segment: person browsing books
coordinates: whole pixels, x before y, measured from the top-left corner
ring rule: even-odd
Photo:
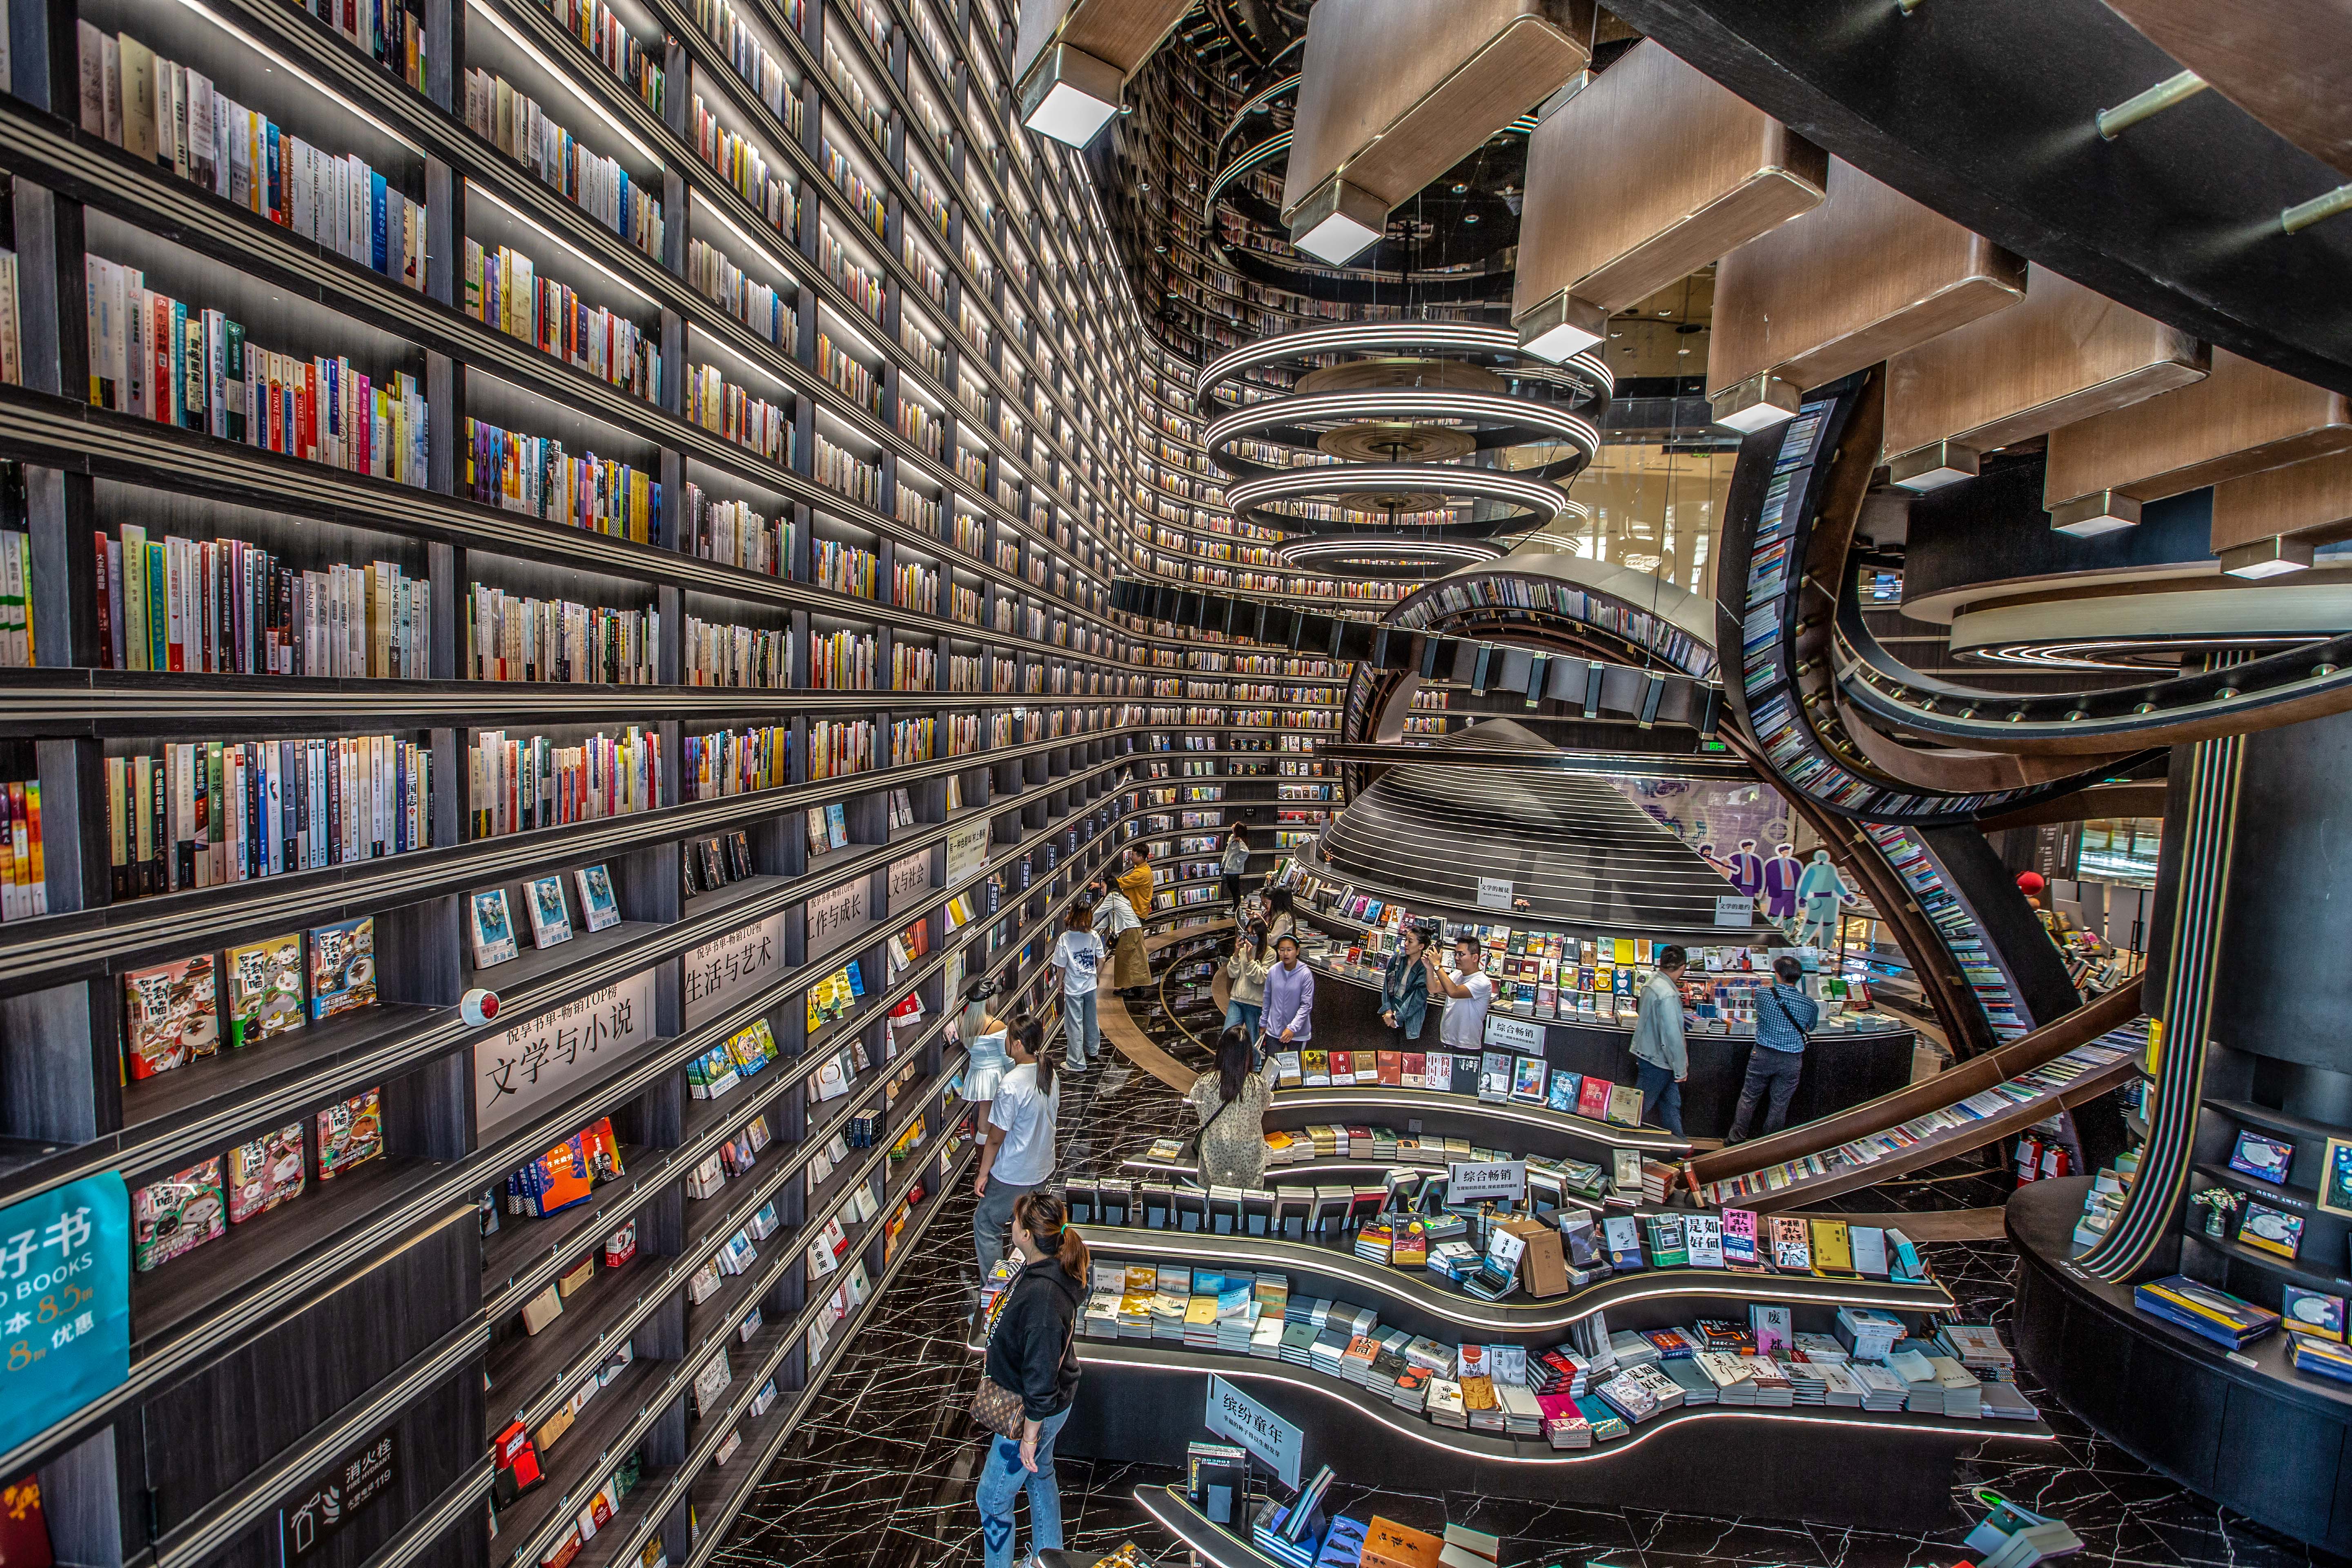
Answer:
[[[1151,911],[1156,876],[1152,867],[1140,847],[1130,844],[1122,852],[1122,868],[1116,881],[1139,920],[1149,915]]]
[[[1269,1042],[1296,1047],[1311,1038],[1311,1016],[1315,993],[1313,971],[1300,962],[1297,936],[1286,933],[1276,939],[1275,951],[1277,961],[1267,972],[1259,1028]]]
[[[1005,1051],[1006,1022],[991,1013],[988,1003],[999,991],[995,981],[983,976],[972,979],[965,985],[962,1005],[954,1024],[955,1037],[965,1045],[968,1052],[962,1097],[976,1107],[976,1125],[983,1131],[972,1134],[975,1141],[983,1136],[990,1112],[990,1104],[1012,1063]]]
[[[1417,1041],[1425,1017],[1429,995],[1428,938],[1420,926],[1407,923],[1400,932],[1398,951],[1390,957],[1383,972],[1380,1001],[1381,1017],[1391,1032],[1389,1042],[1391,1048],[1401,1048],[1402,1043]]]
[[[1263,1186],[1267,1153],[1263,1123],[1279,1075],[1276,1060],[1269,1055],[1262,1069],[1253,1067],[1252,1034],[1240,1027],[1227,1027],[1218,1038],[1215,1069],[1201,1074],[1185,1097],[1202,1120],[1199,1146],[1198,1181],[1204,1188],[1231,1187],[1255,1191]]]
[[[1122,995],[1149,984],[1149,966],[1139,919],[1123,893],[1100,882],[1094,885],[1098,895],[1093,907],[1093,928],[1113,957],[1113,985]]]
[[[1440,1026],[1440,1043],[1458,1050],[1477,1050],[1482,1047],[1484,1024],[1493,995],[1493,982],[1483,971],[1482,949],[1475,938],[1464,934],[1453,943],[1454,969],[1445,970],[1433,950],[1425,956],[1428,989],[1446,997]]]
[[[1277,942],[1285,933],[1295,933],[1297,928],[1293,890],[1286,887],[1276,886],[1269,889],[1265,896],[1267,910],[1265,921],[1269,935]]]
[[[1082,900],[1071,903],[1049,963],[1061,981],[1066,1037],[1065,1071],[1082,1072],[1102,1052],[1097,1016],[1097,991],[1100,965],[1107,950],[1104,942],[1092,928],[1090,907]]]
[[[1660,951],[1656,969],[1640,994],[1636,1025],[1631,1047],[1645,1112],[1675,1137],[1685,1135],[1681,1114],[1681,1084],[1687,1079],[1688,1067],[1680,979],[1687,962],[1684,948],[1669,944]]]
[[[1043,1027],[1035,1019],[1025,1019],[1009,1028],[1006,1046],[1013,1066],[1005,1073],[991,1105],[973,1189],[980,1201],[974,1215],[972,1235],[982,1283],[1003,1254],[1003,1234],[1016,1200],[1045,1182],[1054,1170],[1058,1116],[1058,1086],[1051,1056],[1042,1051]]]
[[[1227,1029],[1241,1028],[1252,1041],[1256,1037],[1264,996],[1265,977],[1273,958],[1265,923],[1259,921],[1237,936],[1234,950],[1224,965],[1228,982],[1228,1000],[1224,1023]]]
[[[1803,965],[1794,955],[1782,954],[1773,962],[1774,982],[1757,994],[1756,1031],[1733,1122],[1726,1138],[1727,1145],[1746,1142],[1759,1103],[1768,1103],[1761,1132],[1768,1137],[1785,1127],[1789,1107],[1800,1079],[1808,1034],[1819,1021],[1819,1005],[1801,990]]]
[[[1014,1503],[1023,1490],[1028,1493],[1033,1554],[1060,1551],[1065,1541],[1053,1445],[1072,1407],[1082,1369],[1074,1349],[1075,1323],[1085,1300],[1091,1271],[1089,1248],[1069,1225],[1061,1194],[1044,1190],[1021,1195],[1009,1209],[1013,1241],[1022,1267],[1019,1275],[996,1299],[988,1328],[985,1377],[1021,1399],[1022,1415],[1018,1438],[999,1435],[990,1443],[974,1501],[982,1517],[985,1568],[1012,1568],[1016,1527]]]
[[[1241,907],[1243,881],[1251,851],[1244,825],[1235,824],[1230,830],[1223,847],[1221,863],[1223,890],[1228,902],[1233,903],[1238,915]]]

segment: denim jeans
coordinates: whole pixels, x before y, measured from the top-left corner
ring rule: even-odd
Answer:
[[[1224,1016],[1224,1026],[1229,1029],[1237,1026],[1244,1029],[1254,1041],[1257,1035],[1263,1005],[1229,1001]]]
[[[1768,1136],[1781,1130],[1786,1122],[1789,1107],[1799,1082],[1803,1062],[1803,1051],[1781,1051],[1759,1043],[1751,1048],[1738,1107],[1727,1142],[1738,1142],[1748,1138],[1759,1102],[1769,1100],[1761,1131]]]
[[[1003,1257],[1006,1232],[1016,1199],[1043,1184],[1024,1184],[1007,1183],[992,1174],[974,1213],[973,1232],[980,1279],[984,1284],[991,1268]]]
[[[1090,990],[1080,995],[1065,995],[1063,999],[1064,1026],[1066,1036],[1065,1065],[1071,1070],[1077,1070],[1086,1066],[1088,1060],[1102,1054],[1097,1017],[1097,990]]]
[[[1023,1467],[1018,1441],[992,1436],[974,1499],[981,1515],[985,1568],[1012,1568],[1015,1533],[1014,1502],[1024,1487],[1030,1500],[1030,1524],[1033,1552],[1061,1550],[1064,1543],[1062,1517],[1053,1456],[1054,1440],[1071,1412],[1066,1408],[1042,1421],[1035,1455],[1037,1468],[1033,1474]]]
[[[1677,1138],[1684,1135],[1681,1110],[1681,1087],[1670,1069],[1636,1058],[1637,1081],[1643,1097],[1644,1121],[1654,1122]]]

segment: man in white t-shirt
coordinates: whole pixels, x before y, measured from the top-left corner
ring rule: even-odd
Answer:
[[[1457,1051],[1477,1051],[1483,1044],[1483,1026],[1493,995],[1492,980],[1483,972],[1481,946],[1473,937],[1459,936],[1452,946],[1454,966],[1450,972],[1443,968],[1433,948],[1424,954],[1430,992],[1445,995],[1446,1001],[1441,1020],[1440,1043]]]
[[[1055,1169],[1059,1088],[1051,1059],[1041,1060],[1042,1029],[1034,1020],[1026,1020],[1008,1030],[1005,1049],[1014,1065],[1003,1075],[991,1106],[973,1189],[980,1200],[973,1221],[973,1237],[982,1281],[1003,1254],[1003,1235],[1016,1199],[1046,1182]]]

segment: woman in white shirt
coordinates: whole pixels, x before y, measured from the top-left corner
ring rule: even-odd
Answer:
[[[1083,900],[1072,902],[1066,912],[1064,925],[1049,962],[1061,982],[1066,1039],[1065,1071],[1079,1073],[1102,1054],[1097,1013],[1097,993],[1101,963],[1107,952],[1104,942],[1092,928],[1090,909]]]
[[[995,1097],[1003,1075],[1013,1065],[1006,1050],[1006,1022],[992,1014],[987,1004],[998,992],[996,982],[984,976],[968,982],[954,1027],[956,1037],[967,1046],[968,1057],[961,1092],[963,1099],[977,1107],[976,1127],[986,1129],[992,1101]]]
[[[982,1283],[1003,1254],[1003,1235],[1016,1199],[1047,1182],[1055,1167],[1058,1114],[1058,1085],[1051,1055],[1043,1049],[1043,1026],[1035,1019],[1024,1019],[1009,1029],[1006,1047],[1013,1065],[1005,1073],[987,1115],[974,1190],[980,1200],[972,1226]]]

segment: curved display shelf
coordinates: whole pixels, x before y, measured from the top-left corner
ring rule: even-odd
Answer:
[[[1475,1095],[1391,1087],[1355,1086],[1276,1089],[1268,1115],[1281,1125],[1349,1119],[1350,1113],[1374,1113],[1391,1118],[1403,1111],[1502,1124],[1528,1131],[1612,1149],[1633,1149],[1660,1159],[1678,1158],[1695,1146],[1659,1129],[1615,1126],[1529,1104],[1480,1100]]]
[[[1952,1311],[1956,1302],[1943,1287],[1703,1268],[1644,1269],[1613,1274],[1591,1285],[1552,1298],[1515,1297],[1490,1303],[1457,1290],[1439,1276],[1376,1264],[1356,1257],[1347,1241],[1325,1243],[1116,1226],[1082,1226],[1091,1247],[1103,1257],[1157,1261],[1192,1260],[1200,1266],[1305,1275],[1333,1283],[1337,1299],[1377,1308],[1383,1321],[1444,1341],[1473,1340],[1548,1345],[1559,1343],[1570,1325],[1593,1314],[1663,1300],[1728,1303],[1748,1302],[1921,1312]]]
[[[1061,1452],[1120,1461],[1174,1464],[1199,1432],[1211,1376],[1226,1379],[1303,1429],[1309,1455],[1340,1456],[1365,1473],[1412,1474],[1420,1490],[1449,1489],[1558,1501],[1570,1487],[1580,1502],[1654,1508],[1662,1491],[1705,1499],[1710,1512],[1939,1531],[1948,1526],[1956,1462],[2004,1440],[2028,1446],[2054,1440],[2042,1422],[1998,1422],[1832,1408],[1677,1407],[1636,1426],[1626,1437],[1580,1450],[1553,1450],[1546,1441],[1439,1426],[1355,1385],[1280,1362],[1082,1339],[1075,1342],[1084,1370],[1072,1415],[1057,1446]]]

